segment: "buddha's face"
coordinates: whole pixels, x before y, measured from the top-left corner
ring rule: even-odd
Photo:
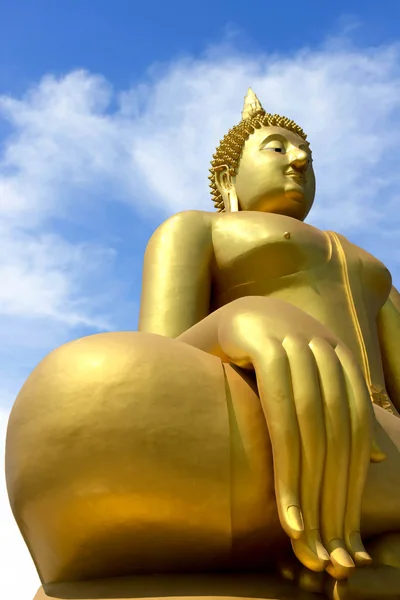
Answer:
[[[307,215],[313,203],[315,192],[315,179],[309,146],[299,135],[280,127],[264,126],[253,133],[246,142],[241,157],[237,174],[231,181],[235,189],[241,211],[258,211],[281,214],[303,220]]]

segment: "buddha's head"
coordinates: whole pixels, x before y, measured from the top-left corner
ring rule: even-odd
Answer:
[[[241,122],[227,133],[221,141],[213,157],[209,177],[214,203],[218,211],[260,211],[280,214],[304,220],[313,204],[315,192],[315,180],[309,144],[302,129],[292,121],[286,118],[266,113],[253,91],[249,90],[246,97]]]

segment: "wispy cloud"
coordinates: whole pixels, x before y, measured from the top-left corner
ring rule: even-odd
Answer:
[[[85,312],[85,306],[89,303],[88,299],[79,294],[85,276],[103,261],[108,261],[112,252],[102,248],[97,249],[89,244],[71,244],[57,235],[38,233],[34,235],[20,229],[3,227],[1,231],[0,279],[4,284],[0,290],[0,314],[9,316],[32,317],[58,320],[70,326],[83,325],[94,328],[101,327],[106,328],[107,324]]]
[[[298,121],[308,133],[313,147],[318,181],[318,201],[310,220],[320,226],[350,231],[355,236],[398,225],[392,206],[400,182],[396,166],[400,132],[400,75],[398,46],[357,50],[332,43],[318,51],[302,51],[290,57],[274,56],[249,57],[218,55],[216,49],[201,59],[186,59],[150,74],[146,83],[122,92],[115,91],[102,77],[81,71],[72,72],[61,78],[46,76],[22,98],[0,97],[0,113],[12,127],[12,134],[4,141],[0,173],[0,212],[2,219],[0,273],[5,284],[0,296],[0,314],[27,314],[62,320],[71,325],[104,326],[103,319],[97,322],[84,295],[85,267],[111,258],[110,250],[95,248],[87,241],[72,242],[50,220],[78,220],[82,207],[92,202],[90,217],[96,222],[95,196],[101,204],[110,199],[127,202],[139,209],[158,211],[159,216],[190,208],[211,209],[206,178],[209,160],[217,141],[239,118],[243,94],[249,84],[253,86],[269,111],[286,114]]]

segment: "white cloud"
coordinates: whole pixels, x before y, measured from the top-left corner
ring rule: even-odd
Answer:
[[[289,56],[244,56],[216,48],[202,58],[177,61],[161,70],[152,70],[144,83],[124,91],[115,90],[103,77],[79,70],[60,77],[46,76],[21,98],[0,96],[0,117],[7,120],[12,134],[3,140],[0,167],[0,337],[10,356],[2,362],[3,388],[0,405],[5,407],[42,354],[81,327],[87,332],[112,326],[110,298],[115,312],[122,312],[127,298],[114,292],[121,284],[111,269],[125,259],[110,249],[110,240],[93,235],[105,205],[111,213],[113,200],[132,206],[138,213],[154,211],[156,222],[171,212],[193,208],[212,210],[207,179],[208,163],[219,139],[240,119],[243,95],[251,84],[269,112],[277,112],[295,119],[308,133],[313,148],[318,182],[317,203],[309,219],[315,225],[341,231],[385,260],[396,277],[400,256],[396,241],[400,230],[398,213],[399,179],[397,164],[400,144],[400,47],[396,46],[356,50],[337,40],[316,51],[303,51]],[[8,576],[22,586],[21,572],[33,573],[29,557],[17,540],[3,490],[0,494],[0,519],[6,523],[0,542],[0,564],[9,565]],[[129,270],[125,277],[138,277]],[[28,596],[18,592],[14,599]]]
[[[174,65],[148,92],[147,104],[141,115],[141,122],[134,146],[134,156],[141,172],[147,179],[147,183],[160,202],[167,203],[171,211],[188,207],[209,208],[205,177],[210,157],[217,141],[239,119],[242,96],[250,83],[269,111],[287,115],[299,122],[308,133],[313,146],[319,185],[319,200],[314,219],[341,227],[357,227],[359,218],[375,214],[370,198],[396,180],[394,171],[386,167],[397,146],[399,136],[400,70],[398,66],[399,48],[394,47],[360,52],[325,49],[317,52],[302,52],[291,58],[269,57],[224,59],[212,62],[188,60]]]
[[[116,124],[108,121],[104,114],[110,92],[104,79],[77,72],[58,81],[52,77],[46,77],[22,99],[0,97],[0,115],[7,120],[13,129],[12,133],[3,145],[3,153],[0,165],[0,276],[2,283],[0,294],[0,318],[18,315],[22,317],[61,321],[67,326],[85,326],[95,330],[107,328],[109,324],[104,316],[94,315],[93,308],[101,312],[101,308],[86,295],[96,269],[103,271],[112,263],[114,256],[112,249],[87,241],[70,242],[63,234],[61,227],[53,224],[50,219],[67,219],[68,211],[79,212],[84,191],[97,189],[93,173],[99,173],[99,184],[101,188],[108,169],[112,171],[118,131]]]
[[[6,186],[2,208],[4,213],[40,215],[64,213],[60,198],[71,208],[81,202],[70,191],[112,189],[118,197],[133,202],[142,200],[138,191],[146,193],[146,200],[170,211],[182,210],[191,207],[209,209],[206,175],[212,152],[220,136],[239,119],[243,95],[249,84],[253,86],[269,111],[286,114],[297,120],[310,135],[319,172],[320,214],[326,211],[327,199],[343,195],[352,196],[346,204],[357,203],[353,198],[361,191],[370,195],[371,182],[375,191],[387,185],[389,174],[385,168],[389,153],[393,152],[399,132],[400,82],[399,47],[342,50],[335,45],[314,52],[305,50],[289,58],[274,56],[219,58],[216,53],[201,60],[187,59],[171,65],[148,82],[121,93],[114,92],[103,78],[83,71],[73,72],[60,79],[48,76],[21,100],[5,97],[0,100],[0,110],[16,130],[4,151],[2,186]],[[353,217],[346,223],[341,208],[329,209],[329,217],[353,226]]]
[[[386,230],[400,224],[393,210],[393,196],[398,187],[397,150],[400,139],[400,89],[399,46],[358,50],[332,43],[318,51],[302,51],[290,57],[272,56],[241,57],[236,54],[229,58],[214,51],[200,60],[188,59],[172,64],[162,72],[153,72],[146,84],[118,93],[100,76],[81,71],[72,72],[61,78],[46,76],[21,99],[4,96],[0,98],[0,113],[13,128],[12,135],[5,140],[0,170],[0,213],[4,224],[0,243],[1,273],[5,291],[0,294],[0,311],[4,314],[24,314],[64,320],[68,324],[81,323],[102,327],[90,313],[89,303],[77,307],[77,282],[85,280],[84,263],[77,257],[83,249],[64,238],[61,230],[52,228],[51,219],[77,220],[89,197],[92,203],[89,215],[97,219],[93,198],[122,200],[140,208],[158,210],[160,215],[190,208],[212,210],[207,184],[208,163],[218,140],[239,119],[243,94],[251,83],[269,111],[288,115],[298,121],[309,134],[314,152],[318,183],[318,200],[310,221],[324,227],[350,231],[354,237],[359,232],[376,234],[376,225]],[[97,256],[88,243],[84,243],[91,262]]]
[[[50,234],[41,234],[31,235],[16,228],[8,229],[4,227],[0,229],[1,240],[0,269],[0,280],[5,283],[0,290],[0,315],[43,318],[59,320],[70,326],[83,325],[91,327],[108,327],[105,322],[101,323],[99,318],[91,318],[83,309],[88,300],[79,296],[84,278],[93,267],[102,261],[109,259],[110,252],[95,248],[88,244],[69,244],[58,236]]]
[[[98,177],[100,187],[110,175],[113,179],[119,170],[118,162],[121,156],[123,136],[118,118],[104,114],[111,100],[111,89],[103,78],[79,71],[59,79],[49,76],[44,77],[38,85],[30,90],[22,100],[4,96],[0,98],[0,112],[14,129],[13,134],[6,143],[2,163],[2,185],[5,189],[0,206],[0,210],[8,219],[18,220],[18,224],[31,225],[31,218],[36,223],[47,216],[64,214],[64,202],[76,209],[80,200],[79,195],[70,198],[71,189],[81,190],[88,186],[94,187]]]

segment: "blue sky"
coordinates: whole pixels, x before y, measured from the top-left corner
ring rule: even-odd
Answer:
[[[2,3],[2,18],[0,42],[0,87],[7,93],[23,93],[30,84],[37,81],[45,73],[61,74],[82,67],[92,72],[101,73],[118,88],[123,88],[146,79],[146,72],[156,63],[165,63],[186,55],[200,56],[209,44],[219,44],[222,39],[231,39],[233,47],[239,52],[293,52],[304,46],[315,47],[326,41],[328,37],[351,29],[351,39],[361,45],[371,46],[397,42],[399,33],[400,4],[394,0],[378,2],[360,0],[327,2],[312,0],[304,3],[288,0],[284,3],[267,1],[261,2],[217,1],[203,0],[197,3],[175,0],[168,2],[138,2],[126,0],[94,0],[18,0]]]
[[[136,328],[137,322],[142,258],[146,242],[157,225],[176,211],[194,208],[212,211],[207,184],[208,163],[220,137],[239,120],[246,87],[253,86],[267,110],[292,117],[308,132],[314,154],[317,179],[317,201],[307,221],[319,227],[339,231],[383,260],[400,284],[399,214],[400,82],[400,4],[396,2],[267,2],[135,2],[131,0],[15,0],[2,5],[0,31],[0,287],[0,432],[2,441],[10,407],[25,378],[43,356],[53,348],[69,340],[100,331]],[[10,600],[32,597],[38,580],[8,511],[4,487],[0,488],[0,519],[4,513],[5,528],[0,539],[0,564],[7,565]]]
[[[42,76],[44,72],[59,73],[82,67],[94,72],[100,72],[118,87],[123,87],[143,79],[145,73],[154,62],[165,62],[186,54],[200,55],[208,44],[216,44],[229,33],[238,32],[238,51],[290,52],[304,46],[314,47],[346,26],[357,23],[361,24],[356,34],[358,42],[372,45],[397,41],[400,7],[397,2],[347,1],[325,2],[310,0],[306,3],[288,1],[284,3],[271,1],[246,3],[233,0],[229,2],[204,0],[197,3],[182,1],[140,3],[129,0],[114,0],[113,5],[107,0],[35,0],[19,0],[3,4],[0,49],[2,59],[0,84],[8,91],[23,91],[26,85]]]

